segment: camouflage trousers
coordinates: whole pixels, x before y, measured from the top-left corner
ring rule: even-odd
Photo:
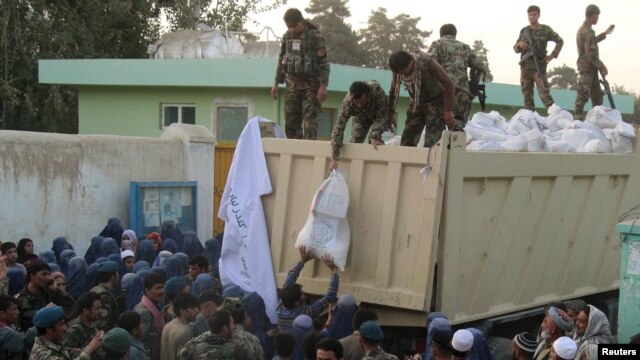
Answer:
[[[355,116],[352,118],[351,143],[361,143],[365,142],[367,134],[368,134],[371,127],[373,123],[372,119],[365,116]]]
[[[590,97],[593,107],[603,104],[603,93],[600,87],[598,72],[588,70],[580,72],[578,79],[578,83],[577,94],[575,104],[575,110],[574,114],[576,119],[584,120],[584,106]]]
[[[417,146],[423,129],[425,129],[425,136],[424,147],[432,147],[440,139],[445,126],[443,111],[443,102],[440,98],[439,100],[424,104],[419,104],[413,113],[413,103],[409,104],[404,130],[401,139],[401,146]],[[454,114],[456,123],[455,127],[450,131],[463,131],[466,121],[463,115],[466,109],[462,108],[467,103],[456,102],[454,109]]]
[[[287,88],[285,100],[285,132],[288,139],[301,139],[316,140],[318,132],[318,119],[321,109],[321,105],[317,98],[318,87],[305,88],[307,89],[291,89]]]
[[[525,108],[531,110],[535,110],[535,105],[533,95],[533,88],[535,83],[539,95],[544,105],[547,110],[554,102],[554,101],[550,94],[550,89],[544,86],[542,78],[539,75],[536,68],[532,68],[527,66],[521,66],[521,75],[520,79],[521,83],[521,90],[523,95]]]

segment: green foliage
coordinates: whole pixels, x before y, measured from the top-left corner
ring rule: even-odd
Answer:
[[[420,17],[413,18],[406,14],[400,14],[391,19],[387,17],[387,10],[381,7],[372,11],[368,20],[368,27],[360,31],[359,35],[363,38],[361,44],[369,55],[369,61],[367,66],[371,67],[388,69],[388,57],[395,51],[403,50],[411,52],[419,50],[425,50],[427,37],[428,39],[432,32],[420,30],[418,24]]]
[[[559,67],[555,67],[547,71],[547,78],[551,87],[554,88],[567,89],[576,90],[578,82],[578,74],[575,69],[564,64]]]
[[[634,96],[634,110],[633,114],[622,114],[624,121],[631,122],[636,124],[640,124],[640,94],[636,93],[632,91],[628,90],[622,85],[613,84],[611,87],[612,94],[629,95]]]
[[[340,64],[360,66],[365,65],[368,60],[368,54],[359,43],[359,37],[352,29],[350,25],[346,23],[346,19],[351,15],[347,4],[347,0],[311,0],[309,7],[305,8],[306,13],[316,15],[308,20],[317,26],[325,40],[325,44],[330,62]]]
[[[490,69],[489,65],[488,56],[487,57],[488,50],[484,46],[483,42],[480,40],[475,40],[472,47],[472,51],[476,53],[476,55],[484,65],[485,77],[485,81],[489,82],[493,81],[493,76]]]

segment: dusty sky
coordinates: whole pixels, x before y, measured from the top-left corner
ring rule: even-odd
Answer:
[[[453,0],[438,2],[431,1],[387,0],[349,0],[349,7],[352,15],[348,20],[355,30],[365,27],[371,11],[380,7],[386,7],[389,18],[401,13],[407,13],[413,17],[421,16],[420,29],[434,31],[427,42],[429,44],[438,37],[440,26],[445,23],[454,23],[458,30],[458,39],[471,45],[476,40],[482,40],[488,50],[489,63],[495,82],[514,84],[519,84],[518,55],[512,49],[520,29],[528,24],[526,10],[529,5],[538,5],[541,9],[540,23],[549,25],[564,38],[565,43],[559,58],[551,61],[549,68],[565,65],[576,68],[577,52],[575,38],[578,29],[584,20],[584,13],[586,6],[594,2],[578,0],[542,0],[534,1],[512,0]],[[600,7],[601,12],[598,24],[593,27],[597,34],[602,33],[611,23],[616,25],[615,31],[599,44],[601,58],[609,70],[608,80],[612,84],[622,85],[628,90],[640,93],[640,27],[636,22],[640,20],[640,0],[609,0],[594,3]],[[248,29],[260,31],[264,26],[270,26],[279,37],[287,30],[281,18],[288,7],[297,7],[306,15],[304,8],[308,6],[310,0],[289,0],[288,4],[270,12],[253,17],[259,25],[247,24]],[[553,49],[554,44],[550,42],[547,49]]]

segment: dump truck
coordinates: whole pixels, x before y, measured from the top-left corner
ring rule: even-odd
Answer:
[[[381,325],[408,336],[413,328],[416,338],[424,337],[425,315],[433,311],[444,312],[455,327],[473,326],[483,329],[487,337],[497,337],[504,353],[511,357],[509,339],[516,332],[537,330],[545,305],[551,302],[586,297],[609,315],[614,331],[619,277],[620,239],[614,228],[621,214],[640,202],[640,158],[637,141],[632,154],[480,152],[467,150],[464,132],[444,132],[441,140],[431,148],[385,146],[375,150],[368,144],[344,144],[338,169],[346,178],[350,193],[350,205],[347,216],[351,231],[351,241],[346,270],[340,274],[340,294],[350,293],[377,312]],[[293,245],[307,218],[314,193],[329,173],[330,145],[325,141],[282,140],[264,138],[263,145],[273,192],[263,198],[276,281],[280,287],[300,255]],[[320,295],[326,292],[330,272],[320,261],[308,264],[298,279],[307,293]]]

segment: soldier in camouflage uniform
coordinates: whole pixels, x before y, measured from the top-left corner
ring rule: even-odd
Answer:
[[[236,345],[232,340],[235,330],[235,324],[231,315],[227,310],[218,310],[212,314],[209,322],[210,330],[186,343],[178,352],[178,360],[203,360],[207,359],[218,360],[247,360],[251,359],[250,354],[242,347]]]
[[[95,321],[100,317],[102,309],[100,296],[91,292],[81,294],[77,302],[77,308],[79,315],[77,318],[70,322],[68,331],[65,333],[63,341],[63,346],[70,348],[82,348],[87,345],[96,334],[97,330],[95,326]]]
[[[377,150],[377,145],[384,145],[381,137],[382,133],[387,130],[387,125],[388,103],[387,97],[381,85],[376,80],[368,80],[366,81],[356,81],[352,83],[348,92],[343,101],[341,114],[333,129],[331,137],[332,159],[330,170],[336,169],[340,153],[340,148],[342,147],[345,127],[349,119],[353,116],[351,143],[363,143],[371,128],[371,133],[369,137],[369,141]]]
[[[462,131],[464,127],[463,122],[454,118],[453,109],[455,101],[455,87],[452,80],[440,64],[428,54],[419,52],[411,54],[404,51],[398,51],[389,57],[389,64],[393,74],[392,83],[389,98],[389,124],[391,128],[395,128],[395,111],[401,83],[403,83],[410,96],[410,100],[404,129],[401,140],[401,146],[416,146],[423,130],[426,126],[424,147],[431,147],[439,140],[446,124],[451,131]]]
[[[46,306],[53,300],[48,292],[48,288],[53,282],[51,275],[51,268],[46,264],[39,261],[34,261],[27,269],[28,283],[26,287],[20,292],[16,296],[20,313],[19,323],[19,327],[22,331],[26,331],[33,326],[32,319],[35,313],[40,309]]]
[[[242,302],[240,298],[228,297],[223,302],[222,308],[230,312],[235,324],[235,331],[232,338],[232,342],[238,346],[244,348],[249,353],[252,360],[265,360],[265,354],[260,341],[256,336],[245,330],[244,323],[245,325],[245,311],[242,306]]]
[[[369,320],[361,324],[359,331],[359,341],[365,353],[365,355],[362,360],[398,360],[398,358],[394,355],[386,353],[380,346],[384,337],[383,333],[379,325],[375,321]]]
[[[603,94],[599,82],[598,70],[604,76],[608,75],[608,70],[599,57],[598,43],[606,38],[607,35],[612,33],[614,26],[612,25],[603,33],[596,36],[592,26],[598,23],[600,11],[598,7],[594,5],[589,5],[586,10],[585,15],[586,18],[583,24],[579,29],[577,35],[577,41],[578,53],[577,68],[579,73],[577,95],[575,103],[575,119],[584,119],[583,109],[587,100],[591,97],[592,106],[603,105]]]
[[[457,30],[454,24],[445,24],[440,29],[440,39],[433,42],[428,53],[440,64],[453,80],[456,88],[456,102],[453,110],[455,118],[466,124],[472,99],[478,94],[471,93],[467,68],[471,68],[475,72],[483,72],[485,68],[485,64],[477,57],[475,52],[466,44],[460,41],[456,40]]]
[[[95,324],[97,329],[107,332],[112,329],[116,325],[120,311],[117,300],[113,294],[112,290],[117,286],[119,276],[118,272],[121,266],[117,263],[110,260],[99,265],[96,271],[96,275],[100,284],[91,289],[91,292],[99,295],[102,305],[102,310],[99,318],[97,319]]]
[[[285,113],[285,130],[287,138],[294,139],[306,139],[313,140],[317,139],[318,125],[318,117],[321,110],[321,102],[326,99],[330,68],[327,56],[324,40],[315,26],[303,18],[301,12],[297,9],[291,8],[285,13],[284,18],[288,31],[283,35],[274,84],[271,90],[272,97],[276,100],[279,91],[278,87],[280,83],[286,82]]]
[[[550,89],[544,84],[543,76],[546,76],[546,66],[553,59],[558,57],[564,43],[562,38],[550,27],[538,22],[540,15],[540,8],[532,4],[527,10],[530,25],[523,28],[520,32],[514,48],[515,52],[521,54],[521,59],[520,63],[521,71],[521,89],[524,99],[524,107],[530,110],[534,110],[535,106],[533,98],[533,90],[534,82],[538,90],[538,93],[544,105],[547,109],[555,102],[549,93]],[[555,42],[555,46],[551,54],[547,55],[547,43],[550,41]],[[542,70],[545,74],[538,74],[535,63],[534,56],[535,56]],[[532,40],[535,44],[530,44],[525,32],[529,31]],[[534,54],[532,50],[534,46],[537,53]]]

